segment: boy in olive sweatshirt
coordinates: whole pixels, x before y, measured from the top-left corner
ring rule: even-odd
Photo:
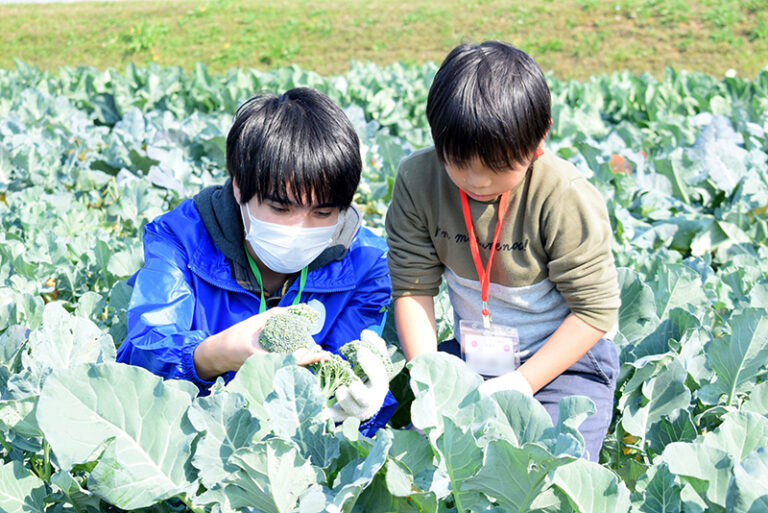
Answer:
[[[435,145],[410,155],[400,166],[386,220],[396,328],[404,353],[409,360],[425,352],[438,350],[433,301],[444,275],[454,312],[454,338],[438,348],[465,357],[469,365],[487,378],[479,390],[487,395],[500,390],[516,390],[532,395],[541,402],[556,422],[560,397],[585,394],[595,402],[597,412],[579,427],[586,440],[586,457],[596,461],[612,415],[618,360],[611,334],[616,325],[619,302],[617,276],[610,247],[612,236],[606,205],[598,192],[575,167],[543,148],[551,122],[550,93],[542,71],[529,55],[505,43],[492,41],[477,45],[461,44],[448,55],[438,71],[428,94],[427,113]],[[522,364],[516,369],[509,358],[512,350]]]

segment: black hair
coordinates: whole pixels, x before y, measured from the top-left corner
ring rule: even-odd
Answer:
[[[347,208],[351,203],[360,179],[362,164],[358,137],[349,120],[339,106],[321,92],[308,88],[293,88],[281,95],[266,93],[253,96],[239,107],[227,138],[226,153],[228,172],[240,189],[241,203],[246,203],[255,196],[261,201],[268,199],[290,203]]]
[[[527,164],[541,141],[546,135],[551,123],[551,104],[550,91],[540,68],[528,54],[506,43],[498,41],[487,41],[480,44],[462,44],[451,51],[438,70],[429,91],[427,105],[427,115],[438,157],[442,163],[451,163],[461,168],[477,157],[487,168],[497,171],[512,167],[516,164]]]

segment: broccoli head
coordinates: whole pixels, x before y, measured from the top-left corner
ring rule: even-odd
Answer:
[[[305,304],[289,307],[286,311],[274,315],[269,318],[259,336],[259,343],[266,351],[276,353],[291,353],[302,348],[313,349],[316,345],[311,335],[312,324],[319,318],[319,314]]]
[[[360,340],[354,340],[346,344],[340,348],[340,352],[351,364],[356,374],[360,379],[365,380],[366,376],[358,363],[357,352],[361,347],[365,347],[380,358],[390,379],[395,375],[395,367],[391,359],[384,340],[370,330],[363,330]]]
[[[348,362],[336,354],[330,354],[330,359],[311,364],[310,367],[319,379],[321,388],[325,396],[327,401],[333,396],[338,388],[343,385],[349,385],[359,379]]]
[[[320,316],[320,314],[305,303],[289,306],[286,313],[304,318],[309,321],[310,326],[317,322]]]

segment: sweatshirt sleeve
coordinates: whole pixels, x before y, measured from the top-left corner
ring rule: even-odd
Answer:
[[[162,223],[154,222],[146,226],[143,240],[145,264],[134,276],[133,290],[127,314],[128,336],[118,349],[117,361],[140,366],[165,379],[185,379],[193,382],[202,390],[207,388],[214,382],[201,379],[197,374],[193,358],[194,349],[210,334],[199,330],[191,329],[196,300],[187,265],[187,255],[172,235],[162,228]]]
[[[430,235],[425,212],[418,207],[411,189],[411,174],[419,170],[411,168],[412,160],[406,159],[401,165],[395,181],[391,203],[387,211],[385,222],[389,252],[388,262],[392,285],[392,297],[420,295],[434,296],[438,294],[443,272],[443,266],[437,254]]]
[[[584,178],[571,179],[546,200],[546,207],[542,213],[543,239],[544,247],[549,257],[548,268],[549,277],[561,293],[573,314],[595,328],[608,333],[617,323],[620,296],[617,279],[617,274],[611,249],[612,233],[605,203],[598,190]]]

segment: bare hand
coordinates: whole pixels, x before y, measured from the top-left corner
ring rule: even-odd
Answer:
[[[276,307],[252,316],[238,323],[219,333],[206,338],[195,350],[193,357],[198,376],[203,379],[210,380],[228,371],[237,371],[248,357],[258,352],[263,353],[267,352],[258,344],[258,338],[268,319],[272,316],[287,309],[284,307]]]
[[[330,353],[326,351],[321,351],[304,348],[294,351],[292,354],[296,360],[297,364],[301,366],[305,366],[314,363],[327,360],[330,358]]]

